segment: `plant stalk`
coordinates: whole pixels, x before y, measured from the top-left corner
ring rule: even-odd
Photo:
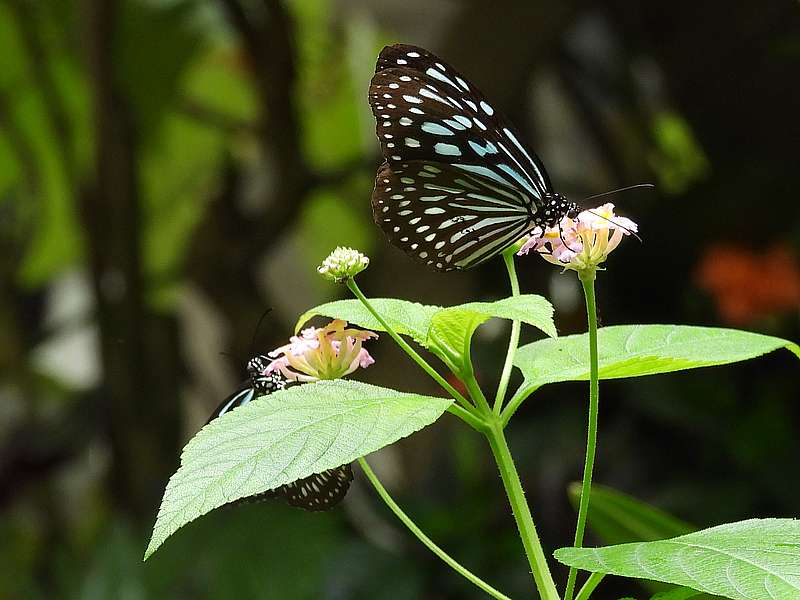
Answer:
[[[586,452],[579,508],[573,547],[582,547],[590,497],[593,471],[596,449],[599,406],[599,379],[597,333],[597,316],[594,285],[596,269],[588,269],[579,272],[579,277],[583,287],[586,305],[588,322],[590,370],[589,401],[589,407]],[[573,567],[569,571],[564,600],[572,600],[577,576],[577,569]]]
[[[600,582],[604,579],[605,575],[604,573],[592,573],[581,588],[575,597],[575,600],[588,600]]]
[[[493,407],[494,413],[498,415],[501,413],[503,401],[504,401],[513,367],[513,361],[518,347],[521,328],[521,321],[517,320],[513,320],[510,338],[507,352]],[[503,253],[503,259],[505,263],[509,278],[513,298],[520,295],[520,290],[514,262],[514,253],[515,247],[510,250]]]
[[[400,521],[429,549],[438,557],[460,575],[491,596],[500,600],[512,600],[481,579],[459,563],[431,540],[411,519],[397,504],[386,490],[365,459],[361,457],[358,461],[362,469],[380,497]]]
[[[519,477],[499,419],[495,418],[489,425],[486,434],[501,476],[512,510],[541,600],[559,600],[559,596],[557,591],[529,509]]]

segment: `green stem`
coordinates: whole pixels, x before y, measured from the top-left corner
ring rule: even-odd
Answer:
[[[467,410],[471,412],[473,407],[469,401],[449,383],[426,361],[398,334],[394,330],[374,308],[369,301],[364,295],[353,279],[349,278],[346,283],[347,286],[351,291],[362,303],[378,321],[400,347],[424,370],[443,388]]]
[[[511,599],[475,575],[455,560],[429,538],[396,503],[383,486],[363,456],[358,461],[365,474],[381,498],[403,524],[431,551],[455,571],[492,597],[502,600],[509,600]]]
[[[459,418],[479,432],[485,431],[486,426],[485,422],[479,417],[455,403],[451,403],[447,409],[448,412]]]
[[[559,596],[550,572],[524,493],[520,480],[499,419],[495,418],[489,425],[486,434],[501,476],[512,510],[541,600],[559,600]]]
[[[483,412],[483,414],[491,414],[491,408],[473,373],[469,373],[463,380],[470,394],[470,396],[476,404],[479,410]]]
[[[592,573],[575,597],[575,600],[588,600],[595,589],[606,575],[603,573]]]
[[[590,370],[589,407],[586,453],[580,501],[574,543],[574,548],[582,546],[590,498],[592,478],[596,447],[599,405],[599,388],[597,334],[597,317],[594,286],[595,276],[594,268],[578,272],[584,291],[588,321]],[[565,600],[572,600],[578,570],[572,567],[569,572],[565,594]]]
[[[496,395],[493,408],[495,414],[500,414],[507,390],[513,367],[513,360],[518,347],[521,327],[521,321],[517,320],[513,320],[507,353]],[[511,252],[504,252],[503,257],[509,277],[511,287],[512,297],[519,296],[520,292],[519,284],[515,268],[513,247]]]
[[[524,385],[515,392],[515,393],[503,409],[501,413],[501,422],[504,428],[505,428],[513,415],[522,403],[524,401],[539,387],[524,387]]]

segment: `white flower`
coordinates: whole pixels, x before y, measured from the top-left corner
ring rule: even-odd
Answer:
[[[630,235],[638,230],[637,224],[628,218],[615,216],[613,204],[608,203],[599,207],[581,212],[575,219],[564,217],[558,225],[543,230],[539,227],[533,230],[531,236],[519,250],[518,255],[526,254],[531,250],[536,251],[547,261],[565,268],[579,271],[594,268],[605,261],[610,253],[618,246],[624,235]]]
[[[265,369],[266,374],[278,371],[290,381],[308,382],[323,379],[337,379],[352,373],[359,368],[367,368],[375,361],[361,343],[371,338],[378,338],[377,334],[371,331],[348,328],[344,320],[335,320],[322,328],[309,328],[302,330],[300,336],[292,336],[289,343],[268,353],[273,360]]]
[[[369,265],[369,258],[355,249],[344,247],[337,247],[323,262],[317,269],[322,276],[329,280],[341,283],[361,272]]]

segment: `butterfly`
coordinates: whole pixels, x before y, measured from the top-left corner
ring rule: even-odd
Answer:
[[[482,93],[451,66],[427,50],[410,45],[396,44],[382,49],[369,90],[369,102],[377,123],[376,129],[384,160],[377,173],[372,198],[373,217],[390,241],[420,262],[440,271],[471,268],[502,252],[537,227],[554,227],[564,216],[577,217],[578,206],[554,191],[541,160],[523,146],[511,124],[495,110]]]
[[[245,498],[239,501],[245,503],[262,501],[271,498],[282,497],[289,505],[311,511],[320,511],[329,510],[343,500],[353,479],[351,464],[346,464],[281,486],[277,488]],[[240,388],[225,399],[212,414],[207,423],[237,408],[245,405],[259,397],[279,391],[286,387],[286,381],[279,372],[265,373],[271,359],[267,356],[259,355],[250,359],[247,364],[248,379]]]

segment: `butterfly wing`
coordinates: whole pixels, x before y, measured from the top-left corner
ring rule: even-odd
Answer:
[[[233,504],[248,504],[261,502],[281,497],[291,506],[313,512],[326,511],[331,509],[342,501],[345,497],[353,479],[352,467],[349,463],[282,486],[278,488],[250,496],[237,501]]]
[[[385,162],[379,171],[373,195],[373,212],[377,222],[392,241],[417,259],[439,270],[462,269],[474,266],[505,249],[545,217],[544,199],[553,189],[541,161],[522,146],[513,128],[488,102],[477,88],[441,59],[421,48],[405,45],[385,47],[379,56],[376,73],[371,82],[369,97]],[[446,230],[439,235],[436,228],[446,221]]]
[[[493,256],[523,237],[532,227],[533,217],[527,198],[512,187],[468,171],[457,171],[442,164],[415,160],[407,163],[399,172],[386,163],[379,169],[372,198],[373,216],[391,242],[419,261],[438,270],[467,269]]]
[[[206,423],[207,424],[226,413],[234,409],[247,404],[254,399],[255,393],[253,388],[249,383],[245,383],[235,392],[228,396],[212,413]]]
[[[277,491],[279,495],[283,496],[289,505],[311,511],[324,511],[332,508],[344,499],[353,479],[351,464],[346,464],[279,487]]]

